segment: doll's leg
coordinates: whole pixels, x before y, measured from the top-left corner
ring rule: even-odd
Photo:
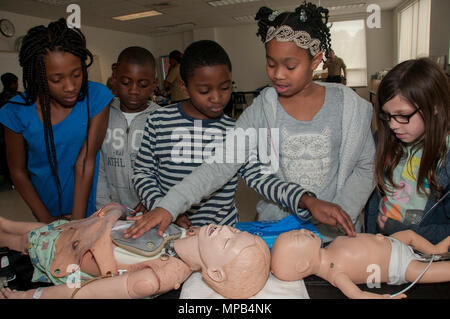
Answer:
[[[0,216],[0,231],[11,234],[17,235],[21,235],[27,233],[32,230],[41,227],[45,225],[44,223],[36,222],[22,222],[9,220],[5,218]]]
[[[431,265],[418,282],[421,283],[432,283],[445,282],[450,281],[450,261],[439,261],[437,262],[433,262]],[[414,281],[423,271],[426,267],[429,262],[424,262],[413,260],[409,265],[406,272],[406,281],[410,282]]]
[[[26,249],[28,241],[28,237],[26,233],[24,234],[18,235],[5,232],[4,232],[0,230],[0,247],[7,247],[12,250],[18,251],[24,253],[26,253]]]

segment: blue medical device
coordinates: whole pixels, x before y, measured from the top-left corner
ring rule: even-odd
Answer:
[[[277,221],[266,221],[244,222],[240,222],[236,223],[236,228],[242,231],[246,231],[250,233],[258,236],[262,238],[266,243],[271,250],[273,244],[276,239],[280,234],[288,231],[300,229],[304,228],[309,230],[316,234],[322,239],[321,235],[311,221],[303,221],[294,214],[289,215],[289,216]]]

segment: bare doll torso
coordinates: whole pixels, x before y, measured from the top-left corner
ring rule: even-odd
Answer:
[[[357,234],[356,238],[344,236],[336,238],[329,246],[325,248],[328,256],[328,270],[326,276],[328,281],[334,285],[335,277],[340,273],[345,273],[354,283],[359,284],[366,283],[369,275],[373,272],[373,268],[368,266],[374,265],[380,272],[380,281],[385,283],[388,279],[388,272],[390,259],[391,245],[390,240],[381,234],[374,236],[371,234]]]
[[[113,252],[114,245],[111,240],[110,233],[112,227],[121,215],[121,211],[117,207],[111,206],[108,211],[97,213],[86,219],[65,224],[61,226],[62,232],[57,240],[55,253],[51,268],[52,274],[56,276],[63,276],[68,274],[63,271],[68,268],[66,265],[71,263],[80,265],[81,271],[94,277],[109,275],[117,275],[119,270],[125,270],[130,273],[139,271],[145,269],[151,269],[158,282],[159,292],[164,292],[178,287],[192,272],[185,262],[175,257],[167,256],[138,263],[132,264],[118,264]],[[53,270],[59,270],[57,274]]]

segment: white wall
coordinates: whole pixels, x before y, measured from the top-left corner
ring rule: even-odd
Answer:
[[[269,83],[266,71],[265,49],[263,44],[256,35],[257,29],[256,25],[247,25],[245,26],[218,28],[216,41],[222,45],[229,55],[232,63],[233,73],[233,77],[238,91],[252,91]]]
[[[256,35],[257,29],[257,25],[243,25],[245,26],[228,27],[209,29],[209,31],[203,31],[204,39],[208,39],[215,40],[223,46],[229,55],[232,62],[233,70],[233,79],[236,83],[238,91],[250,91],[269,83],[265,70],[265,55],[264,46],[260,40]],[[381,11],[381,28],[366,29],[368,83],[370,83],[370,76],[378,71],[388,68],[392,68],[394,64],[394,46],[395,42],[393,29],[394,25],[393,19],[394,15],[393,11]],[[365,98],[369,98],[368,88],[357,89],[358,94]],[[344,19],[350,19],[365,18],[366,16],[359,15],[357,16],[340,17],[340,20]],[[194,36],[195,40],[200,40],[202,37]]]
[[[432,0],[431,5],[431,15],[430,38],[430,50],[429,52],[430,56],[434,56],[449,55],[449,47],[450,31],[449,24],[450,2],[449,0]]]
[[[205,32],[207,38],[216,41],[222,45],[229,55],[232,62],[233,70],[233,79],[236,83],[238,91],[250,91],[269,83],[265,70],[265,55],[264,46],[260,40],[256,35],[257,29],[257,25],[245,25],[235,27],[215,28],[213,32]],[[376,72],[386,68],[390,68],[394,65],[393,44],[394,46],[393,31],[393,11],[381,11],[381,28],[375,29],[367,29],[366,35],[367,49],[367,61],[368,83],[370,83],[370,76]],[[356,89],[360,95],[368,99],[368,89]],[[349,19],[361,18],[361,15],[357,16],[347,17]],[[214,34],[215,38],[210,37]]]
[[[192,32],[184,32],[177,43],[175,37],[164,37],[152,38],[156,43],[164,45],[169,49],[168,44],[176,47],[182,51],[192,42],[202,40],[212,40],[217,42],[225,49],[229,56],[232,63],[232,76],[237,86],[237,90],[242,91],[251,91],[269,83],[265,71],[265,53],[263,44],[256,36],[256,25],[242,25],[244,26],[213,28],[204,28],[195,30]],[[161,53],[165,51],[160,49]]]
[[[367,65],[368,85],[368,89],[371,90],[370,84],[371,75],[375,74],[378,71],[391,68],[395,65],[394,48],[394,12],[392,11],[381,11],[381,28],[366,28]],[[368,90],[360,90],[358,93],[365,98],[369,99],[368,95]]]
[[[183,36],[182,34],[166,37],[163,39],[129,33],[114,31],[105,29],[86,26],[82,25],[81,29],[86,37],[88,47],[93,54],[99,57],[102,82],[105,83],[111,72],[111,64],[115,62],[119,53],[125,48],[129,46],[141,46],[150,50],[158,61],[158,56],[167,55],[172,49],[178,49],[182,50]],[[15,40],[20,36],[25,35],[30,28],[39,25],[47,25],[51,20],[45,19],[2,11],[0,11],[0,16],[10,20],[14,23],[16,30],[15,36],[11,38],[7,38],[3,36],[0,37],[0,51],[13,51]],[[0,73],[4,73],[1,69]]]

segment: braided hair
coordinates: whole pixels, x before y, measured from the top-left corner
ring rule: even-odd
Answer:
[[[329,10],[320,6],[318,8],[315,4],[305,2],[292,12],[284,12],[277,15],[277,12],[267,7],[260,7],[254,19],[258,21],[258,29],[257,34],[261,39],[264,44],[265,42],[268,30],[271,26],[276,28],[285,25],[290,26],[295,31],[305,31],[313,38],[320,40],[320,50],[324,52],[327,57],[331,48],[331,38],[330,29],[327,25],[329,16]]]
[[[49,52],[58,51],[68,52],[76,56],[80,59],[82,68],[82,83],[80,92],[77,101],[82,101],[86,96],[87,100],[87,109],[88,119],[87,132],[88,134],[90,112],[89,111],[88,86],[88,75],[87,68],[93,63],[93,55],[86,47],[86,41],[84,36],[79,29],[67,27],[66,19],[62,18],[52,22],[46,27],[42,25],[31,28],[27,33],[23,40],[19,54],[19,61],[23,71],[23,84],[26,94],[22,96],[26,105],[32,105],[35,101],[39,100],[43,120],[44,132],[44,136],[48,160],[54,180],[57,186],[58,194],[59,213],[61,213],[62,207],[61,199],[62,195],[61,185],[58,174],[58,167],[52,126],[51,121],[50,96],[44,60],[44,56]]]

